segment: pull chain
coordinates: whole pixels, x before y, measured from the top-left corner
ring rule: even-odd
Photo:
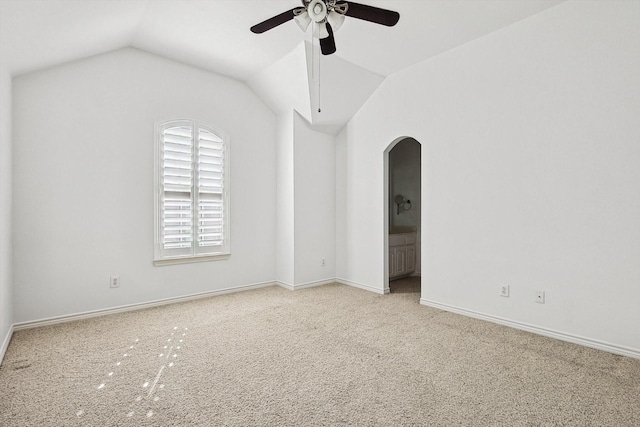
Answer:
[[[320,56],[321,56],[316,47],[314,33],[312,30],[311,34],[312,56],[312,71],[311,75],[312,81],[316,78],[315,64],[317,61],[318,72],[317,70],[318,96],[318,113],[322,112],[321,111],[320,100],[321,87],[320,80]],[[318,57],[316,60],[316,55]],[[319,38],[318,41],[319,44]]]
[[[318,113],[321,113],[321,70],[320,66],[321,62],[321,57],[319,54],[318,59]]]

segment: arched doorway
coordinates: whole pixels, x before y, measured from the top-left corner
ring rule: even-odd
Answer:
[[[420,293],[422,230],[421,217],[422,206],[421,187],[422,166],[421,157],[422,148],[420,142],[413,138],[404,136],[396,139],[384,150],[384,199],[386,203],[384,223],[385,278],[384,276],[385,293],[394,292],[411,292]]]

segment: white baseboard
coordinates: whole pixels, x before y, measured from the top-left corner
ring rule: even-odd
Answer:
[[[253,284],[165,299],[116,307],[107,309],[97,310],[18,323],[11,325],[0,347],[0,363],[2,363],[14,331],[84,319],[154,307],[210,297],[224,294],[244,291],[277,285],[290,290],[296,290],[333,283],[339,283],[379,294],[389,293],[388,289],[381,290],[367,285],[340,278],[336,278],[295,285],[277,281]],[[431,307],[499,324],[521,330],[600,350],[633,358],[640,359],[640,350],[561,332],[474,311],[426,299],[420,298],[420,304]]]
[[[294,285],[286,282],[276,281],[275,284],[288,290],[292,291],[295,289]]]
[[[11,325],[8,330],[7,334],[2,343],[2,347],[0,347],[0,364],[1,364],[4,358],[5,354],[7,350],[13,334],[14,329],[14,325]]]
[[[365,290],[379,294],[388,294],[390,291],[388,287],[382,290],[363,284],[345,279],[339,278],[335,278],[335,282],[349,286],[350,286]]]
[[[333,278],[301,284],[295,285],[285,282],[276,282],[277,285],[289,290],[298,290],[306,288],[324,285],[333,283],[337,283],[361,289],[379,294],[387,294],[390,292],[389,288],[386,288],[382,291],[376,288],[363,284],[344,279],[338,278]]]
[[[420,304],[466,316],[499,324],[521,330],[587,347],[605,351],[612,353],[637,359],[640,359],[640,350],[626,347],[562,332],[539,327],[534,325],[528,324],[507,319],[470,310],[426,299],[420,298]]]
[[[294,285],[284,282],[276,281],[245,285],[188,295],[157,300],[146,302],[90,311],[34,320],[32,321],[20,322],[13,324],[11,335],[15,331],[56,324],[113,314],[143,309],[215,296],[224,294],[244,291],[277,285],[289,290],[296,290],[338,282],[344,284],[356,287],[381,294],[386,293],[372,287],[345,280],[341,280],[331,278],[323,280]],[[10,334],[5,341],[4,346],[7,346],[11,336]],[[6,349],[3,346],[3,353]]]
[[[276,282],[277,285],[292,291],[319,286],[333,283],[337,283],[335,279],[331,278],[332,279],[327,279],[300,284],[296,284],[296,285],[284,282]]]
[[[56,324],[72,321],[137,310],[200,299],[219,295],[250,290],[276,285],[278,282],[265,282],[255,284],[245,285],[217,290],[157,300],[141,303],[127,305],[104,309],[90,311],[30,321],[16,323],[12,326],[15,331]]]

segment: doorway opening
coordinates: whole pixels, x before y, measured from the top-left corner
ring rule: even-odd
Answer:
[[[397,139],[388,146],[384,153],[384,186],[386,206],[384,234],[385,265],[385,293],[421,293],[421,236],[422,226],[421,221],[422,209],[421,186],[422,167],[420,142],[410,137],[402,137]]]

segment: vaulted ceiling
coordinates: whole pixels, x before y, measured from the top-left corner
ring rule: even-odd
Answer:
[[[394,27],[387,27],[348,17],[336,35],[337,54],[319,58],[308,33],[302,33],[294,22],[288,22],[263,34],[253,34],[248,30],[252,25],[301,4],[299,0],[0,0],[0,64],[14,76],[124,47],[133,47],[199,67],[246,82],[276,111],[295,108],[313,124],[332,132],[342,127],[387,76],[558,4],[565,0],[362,0],[357,2],[400,12],[400,22]],[[321,93],[322,113],[317,113],[318,93]]]

